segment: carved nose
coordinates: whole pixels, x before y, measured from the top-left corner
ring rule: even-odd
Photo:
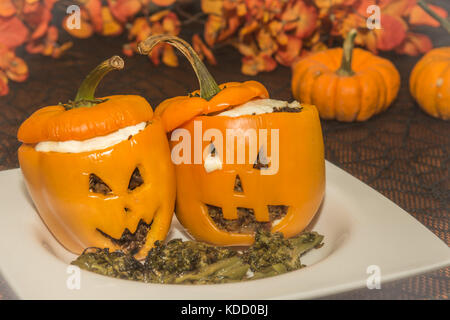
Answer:
[[[124,210],[126,213],[131,211],[131,209],[127,207],[124,207]]]

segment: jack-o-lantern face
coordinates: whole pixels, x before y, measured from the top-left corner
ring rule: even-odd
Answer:
[[[163,240],[169,229],[173,212],[175,193],[175,179],[167,139],[159,121],[152,121],[144,130],[126,140],[106,149],[78,154],[71,153],[41,152],[35,150],[34,146],[25,144],[19,148],[19,161],[33,200],[43,220],[57,239],[69,250],[78,254],[85,248],[94,246],[133,253],[140,257],[144,256],[156,240]]]
[[[134,95],[123,95],[109,96],[99,99],[94,97],[95,89],[102,78],[110,71],[123,68],[123,60],[117,55],[97,66],[81,84],[74,101],[65,104],[43,107],[31,115],[19,128],[18,139],[23,143],[18,152],[19,162],[31,197],[41,217],[56,239],[70,251],[79,254],[87,247],[99,247],[128,252],[143,259],[156,240],[162,240],[166,237],[172,218],[175,199],[175,178],[165,131],[160,119],[154,118],[152,108],[144,98]]]
[[[195,164],[192,154],[190,164],[182,163],[175,166],[177,181],[177,198],[176,213],[179,220],[195,238],[219,245],[247,245],[253,242],[254,231],[260,228],[265,228],[273,232],[280,231],[288,238],[302,231],[309,223],[316,212],[323,197],[325,184],[323,142],[318,114],[314,107],[305,105],[299,113],[271,113],[259,115],[250,115],[234,118],[222,116],[199,116],[179,128],[190,131],[191,145],[195,145],[195,127],[199,128],[201,122],[202,132],[206,132],[210,129],[219,130],[224,138],[222,151],[217,149],[215,143],[211,157],[216,157],[218,153],[223,152],[221,168],[208,172],[205,168],[205,156],[201,164]],[[257,132],[261,129],[267,129],[267,144],[263,145],[257,154],[252,155],[255,159],[249,159],[251,153],[249,139],[245,139],[245,164],[237,164],[237,144],[227,142],[227,129],[249,129]],[[272,162],[262,161],[261,157],[274,158],[273,152],[278,152],[278,168],[271,174],[264,174],[263,170],[274,170]],[[233,164],[227,163],[227,153],[232,151],[234,156]],[[278,129],[278,139],[272,139],[271,129]],[[203,150],[207,150],[211,142],[203,141]],[[181,142],[172,141],[172,150]],[[228,149],[226,145],[235,146],[234,150]],[[271,144],[278,143],[278,149]]]
[[[138,52],[148,55],[155,46],[162,42],[175,46],[186,56],[193,67],[199,82],[199,89],[186,96],[173,97],[164,101],[154,111],[162,119],[166,132],[171,132],[172,159],[177,158],[175,167],[177,184],[176,214],[180,222],[196,239],[219,245],[250,245],[254,239],[254,230],[265,227],[273,232],[280,231],[288,238],[302,231],[312,219],[323,198],[325,186],[325,167],[322,134],[318,112],[314,106],[304,105],[301,111],[282,107],[272,108],[273,113],[254,112],[244,115],[223,116],[222,111],[235,108],[256,100],[269,98],[269,93],[261,83],[254,81],[225,83],[218,85],[191,46],[180,38],[166,35],[154,35],[138,44]],[[228,140],[227,132],[234,129],[253,132],[257,135],[264,129],[268,137],[265,144],[258,139],[259,154],[247,137],[239,143],[245,150],[244,154],[251,159],[237,159],[238,155],[234,147],[238,142]],[[222,157],[222,163],[216,159],[217,154]],[[204,155],[203,151],[209,149],[210,154]],[[278,133],[278,139],[271,138]],[[199,154],[198,149],[197,145],[202,146]]]

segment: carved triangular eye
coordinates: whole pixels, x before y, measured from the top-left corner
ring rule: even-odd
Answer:
[[[96,175],[92,173],[89,176],[89,190],[90,192],[99,193],[106,195],[112,192],[111,188],[101,179]]]
[[[142,185],[144,182],[142,177],[138,168],[136,167],[132,174],[132,175],[129,182],[128,189],[129,190],[131,191]]]
[[[269,162],[267,158],[263,149],[261,149],[258,153],[256,161],[254,163],[253,168],[256,169],[260,170],[262,168],[268,168],[269,166]]]
[[[238,176],[240,175],[236,175],[234,186],[234,191],[236,192],[243,193],[243,189],[240,177]]]

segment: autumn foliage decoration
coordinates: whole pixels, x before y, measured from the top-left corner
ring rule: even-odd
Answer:
[[[72,0],[0,0],[0,96],[8,93],[8,80],[23,81],[28,77],[28,69],[24,61],[15,55],[16,47],[23,46],[28,53],[44,55],[57,58],[72,46],[72,42],[57,43],[61,32],[70,34],[74,38],[89,38],[95,34],[103,36],[115,36],[125,33],[128,40],[123,45],[123,54],[130,56],[136,53],[137,43],[151,35],[158,34],[178,36],[182,28],[189,28],[191,24],[204,25],[203,31],[192,36],[192,44],[197,53],[211,64],[217,63],[213,53],[219,46],[232,45],[242,54],[242,74],[255,75],[260,72],[274,70],[278,65],[291,66],[301,57],[308,53],[325,50],[340,43],[351,29],[357,29],[355,44],[376,54],[381,51],[394,51],[401,54],[416,55],[422,54],[432,49],[432,43],[426,35],[415,32],[414,27],[423,25],[436,27],[440,24],[418,5],[418,0],[200,0]],[[76,3],[81,8],[81,29],[69,29],[66,23],[68,16],[63,19],[62,26],[52,25],[52,12],[57,10],[65,12],[68,6]],[[178,59],[173,48],[167,44],[162,44],[149,55],[150,60],[157,65],[161,62],[169,66],[178,66]],[[367,20],[373,13],[367,10],[372,4],[380,8],[381,29],[368,29]],[[437,6],[430,5],[430,9],[444,19],[448,15],[445,10]],[[201,8],[201,12],[187,12],[180,10],[187,2],[190,8]]]
[[[66,22],[63,25],[68,33],[77,38],[88,38],[94,34],[98,34],[104,36],[116,36],[126,31],[129,42],[123,45],[123,53],[128,56],[135,55],[137,43],[145,39],[152,34],[159,34],[178,35],[180,31],[180,22],[177,15],[166,8],[175,3],[175,0],[110,0],[106,1],[98,0],[81,0],[81,5],[82,20],[80,29],[68,29]],[[161,60],[168,66],[178,66],[178,60],[172,47],[168,45],[162,45],[155,49],[149,57],[155,65],[159,64]]]
[[[205,42],[210,46],[227,41],[234,45],[242,55],[242,70],[244,74],[254,75],[262,71],[271,71],[279,64],[291,66],[298,57],[306,53],[324,50],[333,45],[335,41],[344,38],[352,28],[357,30],[355,44],[364,47],[374,53],[393,50],[401,54],[416,55],[429,51],[432,47],[431,40],[425,35],[410,31],[414,26],[425,25],[439,27],[438,23],[417,4],[417,0],[289,0],[285,1],[269,0],[202,0],[202,8],[208,15],[204,31]],[[367,21],[374,13],[368,9],[372,4],[380,7],[381,29],[368,29]],[[439,16],[446,17],[448,12],[437,6],[430,6]]]
[[[78,0],[71,1],[57,0],[0,0],[0,96],[8,94],[9,90],[8,84],[10,80],[18,82],[26,81],[28,74],[28,68],[24,60],[16,56],[16,48],[23,46],[29,54],[38,54],[58,58],[73,45],[72,41],[61,43],[57,42],[61,32],[68,32],[73,38],[88,38],[95,34],[106,36],[115,36],[127,31],[130,42],[124,45],[124,53],[132,56],[137,42],[145,38],[151,33],[159,33],[178,34],[180,29],[177,16],[164,8],[174,3],[175,0]],[[79,29],[68,29],[66,22],[69,16],[63,19],[61,27],[52,23],[55,6],[60,5],[59,11],[65,12],[68,6],[74,4],[78,5],[81,9],[81,23]],[[173,66],[177,66],[177,59],[172,48],[168,47],[156,50],[150,57],[154,63],[158,64],[161,56],[164,63]],[[149,14],[150,10],[157,12],[146,19],[141,17]]]
[[[296,1],[226,0],[220,1],[202,0],[202,9],[208,16],[204,31],[204,37],[207,44],[212,47],[217,43],[227,41],[238,49],[243,56],[242,61],[242,73],[250,75],[254,75],[262,71],[270,71],[276,68],[278,63],[289,67],[300,54],[304,45],[308,43],[313,47],[318,44],[320,36],[318,32],[319,12],[317,8],[313,3],[306,1]]]
[[[9,91],[8,84],[9,80],[21,82],[27,79],[28,75],[28,68],[24,60],[16,56],[15,51],[16,48],[24,45],[27,52],[34,54],[39,53],[47,56],[58,57],[71,46],[70,42],[61,45],[57,43],[58,35],[59,32],[57,27],[51,24],[52,15],[51,11],[54,5],[57,0],[0,0],[0,95],[6,95]]]

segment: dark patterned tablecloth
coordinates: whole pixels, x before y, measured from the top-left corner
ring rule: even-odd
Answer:
[[[411,69],[419,58],[388,55],[398,68],[402,76],[402,83],[398,99],[386,112],[363,123],[340,123],[333,121],[322,121],[327,159],[374,188],[403,208],[446,243],[450,244],[449,221],[449,179],[450,123],[429,117],[420,110],[408,93],[408,80]],[[0,169],[18,168],[16,131],[21,122],[39,107],[73,99],[77,87],[88,72],[100,61],[114,54],[121,54],[121,45],[126,40],[122,38],[93,38],[74,42],[75,46],[64,56],[57,60],[35,55],[19,54],[25,58],[30,68],[30,77],[25,83],[11,84],[11,94],[0,98]],[[126,58],[126,68],[119,74],[107,76],[98,91],[98,96],[113,94],[138,94],[144,96],[154,107],[165,98],[185,94],[197,87],[193,72],[182,58],[179,68],[155,67],[144,57]],[[327,298],[350,299],[449,299],[450,268],[444,268],[437,271],[382,285],[382,290],[362,289]],[[240,57],[232,48],[222,48],[215,52],[220,65],[209,68],[219,83],[255,79],[266,85],[273,98],[291,100],[290,81],[291,69],[280,67],[273,72],[261,74],[254,78],[242,75],[240,71]],[[450,45],[450,37],[444,32],[438,30],[433,33],[435,46]],[[16,298],[0,275],[0,298]]]

